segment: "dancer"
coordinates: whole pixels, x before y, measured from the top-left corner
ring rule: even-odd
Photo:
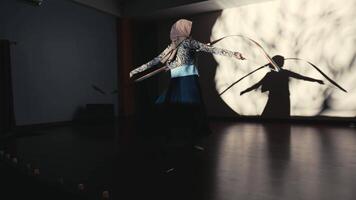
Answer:
[[[325,84],[322,80],[312,78],[301,75],[288,70],[282,69],[284,62],[284,57],[279,55],[275,55],[272,59],[281,69],[279,72],[273,71],[273,67],[270,63],[268,66],[270,67],[271,71],[266,74],[259,82],[241,92],[240,95],[251,91],[260,87],[262,92],[269,91],[267,103],[262,113],[261,117],[270,118],[286,118],[290,117],[290,103],[289,80],[290,77],[306,81],[316,82],[320,84]]]
[[[162,112],[158,112],[162,119],[157,119],[164,128],[162,130],[168,131],[170,137],[177,137],[187,139],[187,136],[194,146],[199,147],[194,145],[198,140],[202,136],[209,134],[210,130],[206,118],[201,91],[198,79],[199,75],[196,63],[196,53],[201,51],[235,58],[242,60],[246,59],[240,53],[218,48],[205,44],[191,38],[190,36],[192,25],[191,21],[184,19],[179,19],[171,28],[170,35],[171,43],[163,52],[152,60],[130,72],[130,77],[151,68],[160,63],[166,64],[167,68],[170,72],[171,77],[168,89],[157,99],[156,104]]]

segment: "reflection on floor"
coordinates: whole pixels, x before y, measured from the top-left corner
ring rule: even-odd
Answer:
[[[123,122],[117,128],[99,127],[64,127],[48,128],[36,131],[32,134],[0,142],[0,149],[4,150],[0,163],[1,175],[14,171],[17,179],[53,187],[72,195],[85,199],[101,199],[102,191],[109,190],[111,199],[155,199],[234,200],[241,199],[245,200],[294,199],[312,200],[323,199],[353,199],[356,195],[356,139],[356,129],[341,126],[321,125],[306,125],[239,123],[215,122],[210,125],[214,134],[202,141],[203,151],[188,146],[165,142],[162,138],[135,135],[135,126]],[[27,176],[24,169],[27,163],[31,163],[31,168],[40,168],[39,177]],[[6,158],[7,153],[18,158],[18,164],[12,164],[11,159]],[[83,192],[77,191],[80,183],[84,186]],[[46,199],[55,199],[47,196]]]

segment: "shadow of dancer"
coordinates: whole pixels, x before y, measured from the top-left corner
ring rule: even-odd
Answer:
[[[275,62],[281,69],[279,72],[273,70],[273,65],[269,64],[271,71],[266,74],[259,82],[241,92],[240,95],[242,95],[255,89],[258,89],[261,85],[261,91],[264,92],[269,91],[267,103],[262,113],[261,117],[268,118],[290,118],[290,103],[289,80],[290,77],[306,81],[315,82],[321,84],[325,83],[321,80],[312,78],[304,76],[288,70],[282,69],[284,62],[284,57],[280,55],[277,55],[272,58]]]

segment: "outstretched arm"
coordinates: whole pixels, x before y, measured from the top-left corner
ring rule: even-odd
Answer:
[[[134,75],[138,73],[142,72],[160,63],[165,58],[170,55],[167,54],[171,53],[172,47],[171,49],[170,44],[163,52],[153,59],[145,64],[144,64],[137,68],[131,71],[129,75],[130,75],[130,78]]]
[[[315,79],[310,77],[304,76],[294,72],[292,72],[288,70],[285,70],[288,72],[289,76],[297,79],[308,81],[312,82],[316,82],[320,84],[324,84],[324,82],[323,81],[319,79]]]
[[[207,52],[213,54],[226,56],[233,57],[238,59],[243,60],[245,59],[241,53],[239,52],[235,52],[228,50],[219,48],[205,44],[202,43],[193,39],[190,39],[189,43],[189,47],[192,49],[194,49],[197,51],[202,51]]]
[[[244,95],[243,94],[251,91],[258,88],[262,85],[263,79],[260,80],[260,81],[248,88],[240,92],[240,95]]]

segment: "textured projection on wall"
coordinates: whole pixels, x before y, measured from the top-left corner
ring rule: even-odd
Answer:
[[[290,60],[285,60],[283,68],[305,76],[323,80],[325,85],[290,78],[289,86],[290,94],[290,104],[291,116],[317,116],[352,117],[356,116],[356,11],[356,0],[345,0],[341,1],[327,0],[290,0],[286,1],[277,0],[224,10],[212,29],[211,41],[226,35],[237,34],[245,35],[258,41],[266,50],[270,56],[279,55],[286,57],[297,57],[310,61],[316,65],[334,80],[346,89],[348,93],[343,92],[329,82],[316,70],[304,61]],[[258,67],[268,62],[259,49],[250,42],[237,37],[232,37],[219,42],[218,46],[242,52],[248,60],[242,61],[228,59],[218,56],[214,56],[218,64],[215,79],[217,92],[221,92],[232,83]],[[261,80],[270,70],[267,67],[242,80],[220,97],[237,113],[243,115],[261,115],[268,99],[268,91],[262,93],[260,88],[240,96],[240,92]]]

